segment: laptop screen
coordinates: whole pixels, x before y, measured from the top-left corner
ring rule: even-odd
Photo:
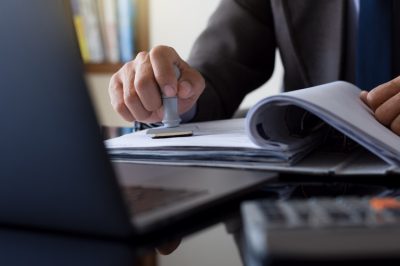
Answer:
[[[65,0],[1,0],[0,5],[0,78],[1,82],[0,111],[1,160],[0,211],[0,223],[4,224],[33,227],[43,227],[57,230],[82,231],[110,235],[124,235],[130,230],[129,223],[112,169],[103,147],[99,129],[83,78],[83,69],[73,26],[69,2]]]

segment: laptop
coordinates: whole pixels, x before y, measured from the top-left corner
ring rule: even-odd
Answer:
[[[148,234],[167,225],[187,221],[201,211],[206,214],[208,209],[217,204],[226,203],[255,189],[275,177],[274,173],[228,169],[155,166],[110,162],[104,147],[101,134],[82,74],[83,68],[75,35],[69,2],[65,0],[1,0],[0,5],[0,67],[1,95],[0,99],[1,147],[0,223],[4,225],[115,238],[130,238]],[[141,206],[135,201],[144,199],[161,200],[156,206]],[[175,200],[164,200],[174,194]]]

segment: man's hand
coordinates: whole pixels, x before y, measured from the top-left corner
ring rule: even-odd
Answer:
[[[360,96],[364,103],[366,103],[374,112],[376,118],[379,122],[388,127],[394,132],[398,135],[400,135],[400,76],[394,79],[375,88],[369,92],[365,91],[362,91]]]
[[[125,64],[119,71],[112,76],[109,87],[109,94],[113,108],[126,120],[130,122],[136,121],[148,123],[160,122],[163,117],[163,110],[162,106],[161,93],[168,97],[178,96],[179,113],[181,114],[189,110],[195,103],[203,91],[205,86],[205,81],[199,72],[192,68],[184,61],[179,56],[173,48],[162,46],[157,46],[149,52],[140,52],[134,60]],[[177,81],[174,64],[180,71],[180,77]]]
[[[162,255],[168,255],[175,251],[179,246],[181,242],[181,239],[178,240],[169,242],[169,243],[163,245],[156,248],[157,251]]]

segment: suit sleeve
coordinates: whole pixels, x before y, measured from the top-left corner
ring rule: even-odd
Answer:
[[[202,73],[206,81],[206,88],[197,103],[197,111],[194,120],[199,121],[230,118],[234,113],[247,93],[259,87],[271,77],[274,68],[276,44],[272,14],[269,0],[222,0],[220,5],[210,19],[207,27],[194,44],[188,61],[190,65]]]

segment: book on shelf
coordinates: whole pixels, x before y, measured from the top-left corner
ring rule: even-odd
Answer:
[[[100,27],[98,7],[95,0],[79,0],[80,4],[81,13],[83,18],[85,37],[88,44],[89,50],[89,62],[94,63],[101,63],[105,61],[105,57],[102,39]]]
[[[85,63],[88,63],[90,60],[89,48],[85,34],[85,30],[84,25],[83,18],[80,7],[80,0],[71,0],[71,6],[73,18],[74,25],[81,54],[82,58]]]
[[[245,118],[185,124],[180,126],[195,128],[193,136],[184,138],[150,139],[144,130],[104,141],[110,155],[114,159],[142,163],[226,167],[259,169],[301,173],[346,175],[359,174],[370,175],[390,173],[400,173],[400,137],[376,120],[373,113],[359,98],[360,89],[347,82],[339,81],[295,91],[282,93],[262,99],[250,109]]]
[[[135,11],[135,0],[70,0],[72,5],[75,27],[82,56],[85,63],[95,63],[93,64],[108,63],[115,64],[132,60],[135,53],[135,21],[134,17]]]
[[[119,36],[120,52],[120,57],[122,62],[126,62],[133,59],[135,47],[134,46],[135,41],[134,38],[135,34],[134,33],[134,27],[132,27],[134,20],[134,2],[131,0],[118,0],[118,12],[119,16],[118,25]]]
[[[104,48],[106,61],[110,63],[116,63],[120,62],[119,42],[118,33],[118,18],[116,0],[97,0],[98,7],[99,11],[99,17],[100,25],[103,41],[103,46]]]

